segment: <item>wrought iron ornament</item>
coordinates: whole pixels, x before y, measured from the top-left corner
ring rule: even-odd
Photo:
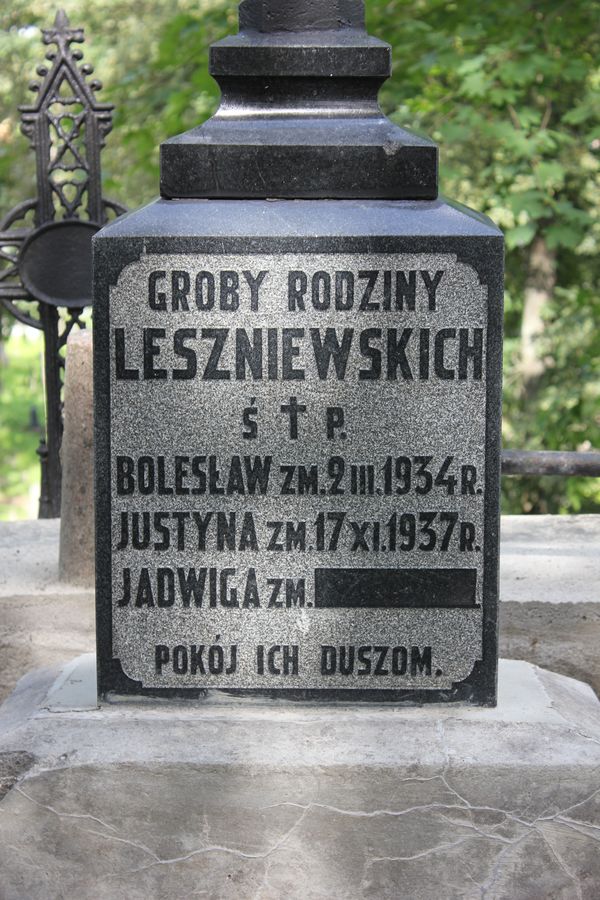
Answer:
[[[98,103],[95,94],[103,87],[97,79],[87,80],[94,68],[87,63],[81,64],[83,50],[71,46],[84,42],[84,29],[71,27],[65,11],[58,11],[53,27],[42,30],[42,42],[50,47],[46,55],[49,64],[43,63],[36,70],[41,80],[32,82],[29,89],[37,95],[34,105],[21,107],[22,131],[29,138],[36,155],[37,197],[17,204],[0,223],[0,303],[19,321],[44,332],[46,415],[46,433],[38,450],[42,466],[39,518],[60,517],[61,469],[59,453],[62,436],[62,389],[64,362],[63,351],[69,334],[74,327],[86,327],[81,318],[85,307],[92,304],[91,243],[92,235],[111,218],[125,212],[125,207],[102,197],[100,152],[112,127],[112,105]]]

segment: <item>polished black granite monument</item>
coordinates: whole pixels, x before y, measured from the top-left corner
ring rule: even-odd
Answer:
[[[240,4],[240,32],[211,48],[211,71],[222,89],[222,103],[213,119],[161,147],[161,199],[103,229],[95,238],[95,352],[98,660],[100,693],[201,697],[210,689],[304,700],[439,702],[493,705],[496,699],[500,417],[503,263],[503,236],[488,218],[437,197],[437,146],[392,124],[377,107],[377,91],[390,72],[390,48],[364,31],[364,4],[358,0],[287,2],[248,0]]]

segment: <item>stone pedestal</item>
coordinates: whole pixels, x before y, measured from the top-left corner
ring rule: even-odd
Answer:
[[[502,661],[498,709],[358,707],[269,704],[210,698],[202,704],[119,700],[96,709],[94,657],[88,654],[61,672],[45,670],[25,677],[0,712],[0,750],[7,789],[0,818],[0,860],[3,896],[15,900],[66,896],[92,900],[206,896],[210,898],[410,898],[416,900],[555,898],[594,898],[600,894],[600,705],[588,686],[522,662]]]
[[[92,337],[90,331],[72,332],[67,343],[66,373],[64,395],[64,431],[61,449],[61,457],[63,473],[62,487],[59,572],[61,581],[84,586],[93,585],[94,577],[93,416]]]
[[[490,219],[438,195],[438,149],[434,142],[402,129],[383,114],[377,92],[391,73],[391,47],[365,30],[365,0],[243,0],[237,32],[210,47],[210,72],[221,89],[221,102],[212,119],[161,144],[161,199],[103,227],[94,237],[94,336],[98,671],[100,694],[195,696],[214,687],[320,702],[457,703],[492,707],[496,701],[503,273],[504,236]]]

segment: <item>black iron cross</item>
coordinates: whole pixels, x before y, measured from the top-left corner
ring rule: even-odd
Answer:
[[[65,347],[68,335],[75,325],[84,329],[83,310],[92,303],[91,242],[93,234],[113,216],[122,214],[126,208],[102,197],[100,151],[112,126],[112,105],[98,103],[94,94],[103,86],[98,80],[86,81],[94,69],[88,64],[79,65],[84,54],[70,45],[84,42],[84,29],[71,27],[65,13],[59,10],[52,28],[42,30],[42,43],[52,46],[45,55],[50,65],[42,64],[36,68],[42,82],[33,82],[29,88],[38,95],[34,105],[21,107],[22,129],[36,153],[37,179],[37,197],[20,203],[0,223],[0,303],[21,322],[44,331],[45,362],[46,428],[38,452],[41,462],[40,518],[60,517],[61,478],[60,447],[62,436],[62,389]]]

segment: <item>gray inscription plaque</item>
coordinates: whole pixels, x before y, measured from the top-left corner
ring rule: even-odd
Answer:
[[[292,690],[336,696],[445,692],[469,678],[483,659],[485,591],[488,290],[473,266],[452,253],[227,254],[145,253],[122,268],[109,291],[111,654],[128,680],[143,691],[221,689]]]

